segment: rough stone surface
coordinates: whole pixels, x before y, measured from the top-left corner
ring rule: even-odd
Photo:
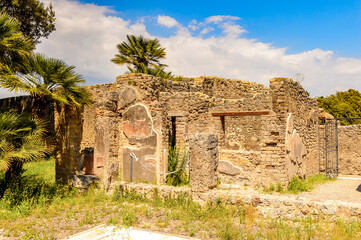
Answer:
[[[228,161],[219,161],[218,167],[218,171],[221,173],[228,175],[234,176],[239,174],[241,173],[241,169],[235,166],[231,163]]]
[[[257,194],[241,189],[232,191],[215,189],[205,192],[194,192],[188,187],[175,187],[163,185],[158,186],[138,183],[121,183],[112,185],[111,191],[117,188],[122,188],[123,191],[132,191],[152,199],[156,190],[161,198],[171,197],[177,197],[178,195],[189,196],[200,203],[221,201],[227,204],[234,204],[253,207],[257,215],[274,219],[278,218],[292,220],[311,217],[316,218],[323,218],[330,221],[334,221],[340,218],[349,218],[360,222],[361,216],[361,204],[330,200],[324,201],[317,200],[317,201],[304,198],[300,198],[296,196],[276,195]]]
[[[93,175],[94,173],[94,148],[86,148],[81,151],[81,159],[79,167],[79,172],[86,175]]]
[[[286,132],[286,167],[288,171],[288,178],[290,181],[295,174],[303,179],[306,175],[305,163],[304,165],[305,160],[304,159],[307,153],[307,150],[301,138],[295,129],[294,130],[293,123],[294,119],[291,113],[290,113],[287,119]]]
[[[352,125],[348,126],[338,126],[339,159],[339,173],[346,175],[361,175],[361,149],[360,145],[361,141],[361,125]]]
[[[139,181],[146,180],[150,182],[154,181],[156,177],[155,175],[156,169],[156,160],[157,142],[158,138],[156,133],[153,129],[153,123],[145,106],[141,105],[136,105],[128,108],[123,115],[123,132],[127,142],[123,149],[123,178],[126,180],[130,180],[130,164],[131,162],[130,153],[135,154],[138,160],[133,159],[132,172],[132,180]]]
[[[94,174],[102,179],[102,183],[107,184],[117,177],[124,180],[129,177],[129,148],[144,154],[140,161],[156,172],[167,172],[167,152],[170,144],[177,143],[190,147],[190,135],[197,133],[214,133],[218,138],[219,160],[228,161],[236,167],[242,169],[241,174],[231,175],[220,172],[218,176],[222,182],[228,182],[252,185],[266,185],[277,182],[287,183],[290,175],[288,168],[296,166],[300,175],[312,175],[318,171],[317,106],[316,100],[309,97],[300,84],[290,79],[280,78],[270,80],[270,87],[245,81],[212,77],[185,78],[181,81],[170,81],[143,74],[128,74],[117,77],[116,82],[91,86],[87,86],[94,98],[94,105],[81,109],[77,112],[64,113],[63,108],[57,108],[55,115],[56,129],[62,129],[66,133],[58,132],[62,140],[58,142],[57,178],[68,179],[78,170],[81,151],[86,148],[94,148]],[[287,116],[291,113],[293,117],[293,128],[299,141],[303,143],[306,151],[299,160],[292,158],[298,164],[285,164],[291,161],[287,154],[286,134]],[[144,168],[139,168],[136,174],[148,181],[152,179],[160,183],[165,182],[165,176],[152,173]],[[269,115],[256,115],[216,117],[211,114],[217,112],[254,112],[256,111],[268,111]],[[143,150],[151,148],[151,153]],[[100,152],[103,143],[105,150]]]
[[[331,204],[325,204],[321,206],[320,209],[323,214],[328,215],[333,215],[335,214],[337,209],[335,205]]]
[[[86,189],[93,184],[99,179],[92,175],[74,175],[72,179],[72,183],[73,187],[75,187],[81,189]]]
[[[205,192],[212,188],[216,187],[217,185],[216,169],[217,169],[219,159],[218,148],[218,140],[216,135],[208,133],[200,133],[198,134],[192,134],[190,141],[190,178],[191,188],[193,192]]]

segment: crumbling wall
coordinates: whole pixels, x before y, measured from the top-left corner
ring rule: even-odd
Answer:
[[[83,109],[74,108],[69,106],[57,105],[54,118],[55,120],[56,148],[56,180],[65,184],[69,183],[72,177],[76,173],[79,168],[79,162],[81,158],[80,154],[81,150],[82,132],[83,131],[82,116]]]
[[[348,126],[338,126],[338,140],[339,148],[338,146],[339,160],[339,174],[350,175],[361,175],[361,149],[360,145],[361,141],[361,125],[352,125]]]
[[[79,116],[82,131],[74,130],[78,137],[68,139],[67,145],[80,145],[79,152],[86,148],[94,147],[94,173],[101,178],[105,186],[116,177],[125,180],[129,179],[130,152],[135,153],[140,160],[133,163],[133,179],[161,182],[165,181],[164,177],[158,173],[167,171],[167,153],[169,144],[181,144],[188,145],[190,135],[196,133],[212,133],[217,135],[219,143],[219,176],[222,181],[255,184],[266,184],[277,181],[284,182],[288,181],[290,175],[286,161],[293,162],[292,158],[287,158],[286,136],[294,132],[286,134],[287,120],[290,113],[293,117],[292,124],[306,150],[306,154],[302,153],[302,160],[296,163],[298,168],[313,170],[314,141],[317,131],[313,136],[314,118],[313,108],[316,101],[308,97],[301,86],[288,79],[272,79],[270,88],[260,84],[244,81],[211,77],[186,78],[181,81],[171,81],[144,74],[130,74],[117,77],[117,82],[92,86],[88,87],[94,98],[94,105],[83,109]],[[225,116],[213,115],[218,112],[244,112],[243,116]],[[80,157],[78,153],[72,152],[71,160]],[[255,115],[251,113],[261,111],[267,114]]]
[[[283,136],[285,139],[285,149],[286,153],[285,157],[284,168],[286,170],[288,181],[292,178],[293,175],[297,175],[301,177],[308,175],[316,174],[318,170],[318,114],[317,101],[309,96],[299,83],[289,79],[281,78],[278,78],[270,80],[273,97],[273,108],[279,117],[279,118],[284,124]]]

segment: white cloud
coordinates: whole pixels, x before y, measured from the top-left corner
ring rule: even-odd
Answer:
[[[69,64],[76,66],[76,71],[83,74],[89,85],[115,81],[116,76],[122,74],[127,70],[125,66],[120,67],[109,61],[117,52],[116,45],[126,39],[126,34],[143,35],[147,37],[158,37],[162,46],[166,47],[167,59],[163,62],[171,66],[167,69],[177,75],[190,76],[197,76],[204,75],[240,79],[268,84],[269,79],[275,77],[294,77],[296,73],[303,73],[305,78],[302,84],[313,96],[331,94],[338,90],[345,90],[352,88],[361,90],[361,59],[336,56],[333,52],[320,49],[315,49],[295,54],[286,54],[286,48],[277,48],[268,43],[264,43],[254,39],[249,39],[241,35],[246,30],[234,22],[240,18],[231,16],[213,16],[201,21],[191,21],[189,25],[203,28],[199,29],[184,26],[174,19],[168,16],[158,16],[158,22],[169,27],[177,27],[177,33],[169,37],[152,36],[146,29],[149,18],[140,17],[138,21],[133,22],[119,17],[109,15],[112,9],[91,4],[82,4],[76,1],[58,0],[53,1],[53,6],[56,12],[56,22],[57,30],[50,35],[49,39],[43,39],[37,50],[45,53],[49,56],[62,59]],[[200,33],[190,31],[206,29],[210,27],[222,31],[224,35],[205,38]],[[6,96],[1,91],[0,96]]]
[[[157,18],[158,25],[159,24],[165,26],[169,28],[171,28],[176,27],[181,25],[173,18],[168,16],[160,15]]]
[[[203,29],[202,30],[200,33],[202,35],[206,34],[215,30],[213,29],[215,28],[209,27]]]
[[[235,21],[240,20],[240,18],[235,16],[223,15],[217,15],[215,16],[211,16],[205,19],[205,23],[213,23],[217,24],[221,22],[228,21]]]
[[[194,31],[196,31],[199,27],[200,26],[190,24],[189,23],[188,28]]]
[[[239,25],[238,25],[228,22],[224,23],[220,26],[223,28],[223,32],[227,35],[231,37],[239,37],[241,34],[246,32],[246,30],[245,30]]]

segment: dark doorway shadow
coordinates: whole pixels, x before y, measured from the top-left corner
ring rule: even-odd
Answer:
[[[361,192],[361,183],[356,189],[356,191]]]

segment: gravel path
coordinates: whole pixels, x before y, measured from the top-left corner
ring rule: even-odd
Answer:
[[[319,185],[311,192],[306,192],[298,194],[298,196],[308,198],[314,200],[337,200],[347,202],[354,202],[361,203],[361,177],[357,176],[341,176],[340,179],[335,180],[335,181]]]

